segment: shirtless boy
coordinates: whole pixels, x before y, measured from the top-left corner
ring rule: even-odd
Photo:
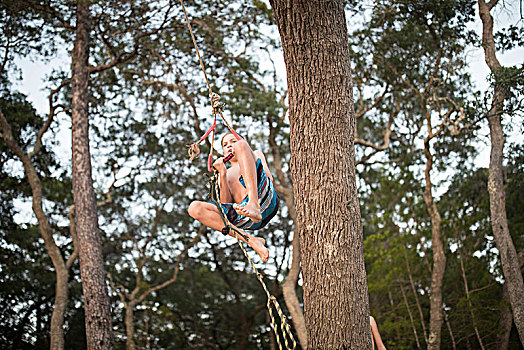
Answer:
[[[279,199],[273,185],[273,177],[269,170],[264,154],[260,150],[253,151],[245,140],[239,140],[231,133],[226,133],[222,139],[222,145],[224,157],[232,153],[234,157],[230,159],[231,166],[228,170],[222,157],[214,162],[213,166],[219,173],[220,198],[223,209],[231,223],[248,237],[248,241],[239,236],[239,238],[253,248],[263,262],[268,262],[269,254],[264,239],[247,234],[244,230],[255,230],[264,227],[278,211]],[[217,207],[213,203],[198,201],[193,201],[187,210],[190,216],[214,230],[221,231],[224,226]],[[235,237],[234,232],[229,232],[230,236]]]

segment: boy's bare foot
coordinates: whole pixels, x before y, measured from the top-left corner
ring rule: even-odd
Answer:
[[[254,204],[248,203],[245,205],[234,204],[233,207],[238,214],[249,217],[253,222],[257,223],[261,221],[262,220],[261,211],[260,207],[258,207]]]
[[[267,247],[265,247],[265,240],[261,238],[255,237],[251,237],[249,241],[249,244],[255,251],[260,257],[263,262],[267,262],[269,258],[269,251]]]

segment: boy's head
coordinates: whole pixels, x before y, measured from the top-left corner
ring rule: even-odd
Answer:
[[[221,145],[224,150],[224,141],[226,141],[226,137],[228,137],[227,140],[229,140],[229,139],[228,135],[232,135],[236,140],[236,138],[232,132],[228,132],[224,134],[221,139]]]
[[[225,156],[229,155],[233,150],[233,145],[237,140],[236,136],[231,132],[228,132],[223,136],[221,140],[221,144],[224,155]]]

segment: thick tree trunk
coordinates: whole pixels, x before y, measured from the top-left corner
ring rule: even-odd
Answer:
[[[96,203],[92,180],[88,130],[89,130],[88,111],[88,89],[89,69],[88,64],[89,48],[89,10],[87,2],[82,0],[77,3],[77,19],[76,36],[72,58],[73,75],[72,80],[72,175],[76,225],[79,247],[79,257],[84,299],[87,345],[88,349],[109,349],[113,347],[113,339],[110,306],[103,265],[101,241],[99,233]]]
[[[64,334],[63,330],[64,316],[68,301],[68,286],[69,270],[59,248],[54,241],[52,230],[42,206],[43,194],[40,179],[28,154],[24,153],[15,140],[9,125],[3,113],[0,110],[0,123],[3,133],[3,137],[7,145],[17,156],[22,161],[23,167],[32,191],[32,207],[39,224],[39,229],[47,251],[53,264],[56,273],[55,296],[55,302],[52,314],[50,328],[50,349],[57,350],[64,349]]]
[[[495,85],[490,109],[487,114],[490,129],[491,145],[488,185],[488,189],[490,197],[490,209],[493,234],[498,248],[513,314],[513,318],[521,340],[524,345],[524,284],[517,253],[509,231],[506,214],[502,167],[503,157],[503,151],[505,139],[501,121],[505,96],[505,90],[501,85]],[[495,54],[495,46],[493,34],[493,20],[490,11],[498,1],[493,0],[486,4],[484,0],[478,0],[479,12],[483,25],[483,46],[485,54],[485,61],[493,74],[502,67]]]
[[[307,332],[308,349],[371,349],[368,298],[363,256],[361,219],[355,179],[354,132],[355,123],[353,107],[351,74],[344,6],[342,1],[308,0],[271,0],[282,41],[288,79],[290,110],[291,144],[291,167],[295,200],[304,285],[304,310]]]
[[[446,259],[443,246],[441,228],[441,217],[433,198],[432,191],[432,185],[430,173],[432,168],[433,160],[429,143],[433,135],[428,135],[425,140],[424,145],[424,153],[426,158],[425,181],[425,189],[424,200],[431,220],[432,238],[433,263],[431,276],[430,295],[430,318],[428,342],[428,350],[439,350],[441,343],[441,332],[443,319],[442,300],[442,286],[446,263]],[[428,128],[431,134],[431,127],[429,124]]]

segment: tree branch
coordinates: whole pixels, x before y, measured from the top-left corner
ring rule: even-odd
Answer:
[[[65,86],[71,82],[71,79],[67,79],[62,82],[55,90],[51,90],[50,94],[48,98],[50,111],[46,120],[46,121],[39,131],[38,130],[37,136],[33,150],[27,155],[31,158],[40,150],[41,145],[41,141],[43,134],[47,131],[50,126],[52,121],[55,114],[55,108],[53,104],[53,96],[61,90]]]
[[[96,66],[89,66],[89,73],[98,73],[107,70],[116,66],[120,64],[128,61],[135,57],[138,53],[140,45],[141,38],[149,37],[156,34],[163,29],[167,22],[170,12],[174,5],[170,2],[167,10],[166,10],[162,21],[158,27],[147,32],[141,33],[137,35],[134,39],[134,43],[132,51],[127,52],[125,51],[115,56],[113,51],[113,58],[110,62]],[[109,42],[106,43],[111,47],[112,47]]]
[[[141,303],[148,295],[166,287],[167,286],[175,282],[178,276],[180,265],[185,255],[190,248],[197,244],[200,240],[200,236],[206,231],[206,227],[202,225],[199,230],[197,235],[193,239],[183,250],[179,255],[175,263],[174,271],[172,277],[168,280],[156,286],[151,288],[143,294],[137,299],[137,303]]]

